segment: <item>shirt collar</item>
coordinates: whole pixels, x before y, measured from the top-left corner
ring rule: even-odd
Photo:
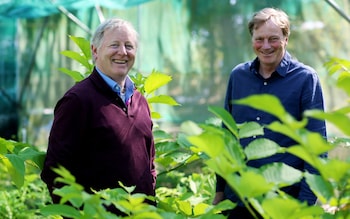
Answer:
[[[120,88],[119,84],[103,73],[96,67],[96,69],[99,74],[111,89],[115,92],[120,96],[121,96],[121,91],[120,93],[121,88]],[[122,100],[126,103],[129,103],[130,98],[133,94],[135,87],[133,82],[130,78],[129,76],[126,77],[125,86],[126,89],[125,94],[125,99]]]
[[[280,76],[285,77],[287,74],[289,68],[289,64],[290,64],[292,58],[290,54],[286,51],[283,58],[277,68],[276,71]],[[250,70],[257,74],[259,69],[259,65],[260,65],[258,57],[256,57],[251,64]]]

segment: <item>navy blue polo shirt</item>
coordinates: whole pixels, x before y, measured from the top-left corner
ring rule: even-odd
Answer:
[[[290,54],[286,52],[280,64],[274,73],[268,79],[264,79],[258,72],[259,68],[259,62],[258,58],[252,61],[240,64],[233,68],[228,82],[224,108],[230,112],[236,122],[241,123],[252,121],[257,122],[262,125],[266,125],[278,119],[271,114],[243,105],[234,104],[232,101],[258,94],[269,94],[278,97],[287,112],[293,116],[298,120],[302,119],[304,111],[310,109],[324,109],[324,103],[322,91],[318,75],[314,69],[292,58]],[[254,167],[259,167],[265,164],[273,162],[282,162],[301,170],[305,170],[315,174],[315,170],[300,159],[290,154],[278,154],[264,159],[248,161],[248,165]],[[268,129],[264,129],[264,136],[260,136],[271,140],[284,147],[288,147],[296,143],[293,140],[281,134],[272,131]],[[314,119],[310,119],[306,128],[311,131],[319,133],[326,138],[326,128],[325,121]],[[243,147],[247,146],[254,138],[245,138],[240,140]],[[223,191],[225,183],[218,179],[217,187],[217,191]],[[305,197],[301,199],[309,199]]]

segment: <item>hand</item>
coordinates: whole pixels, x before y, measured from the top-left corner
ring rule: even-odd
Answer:
[[[212,203],[214,205],[216,205],[223,200],[224,200],[224,192],[216,192],[214,199]]]

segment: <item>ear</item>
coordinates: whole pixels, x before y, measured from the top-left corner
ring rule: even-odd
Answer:
[[[93,60],[96,60],[97,56],[97,47],[96,47],[93,45],[90,46]]]

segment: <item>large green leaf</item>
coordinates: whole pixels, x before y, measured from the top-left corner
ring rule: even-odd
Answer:
[[[310,132],[306,130],[302,130],[302,132],[299,132],[299,136],[301,137],[301,142],[300,142],[305,148],[308,152],[313,154],[314,155],[321,155],[329,151],[334,148],[331,144],[328,143],[326,139],[318,133],[314,132]]]
[[[52,204],[41,208],[40,211],[41,214],[45,216],[60,215],[70,218],[79,218],[82,216],[80,212],[75,208],[71,206],[58,204]]]
[[[71,70],[64,68],[59,68],[59,70],[71,77],[75,82],[78,82],[84,79],[84,77],[81,73],[77,71]]]
[[[311,110],[305,111],[305,115],[319,119],[323,119],[329,121],[345,134],[349,136],[350,136],[350,128],[349,130],[350,124],[350,118],[345,113],[349,112],[350,110],[350,106],[343,108],[333,112],[325,112],[318,110]]]
[[[186,121],[182,123],[180,127],[180,130],[188,135],[198,135],[202,133],[203,131],[203,129],[196,123],[192,121]]]
[[[240,139],[250,137],[263,135],[264,134],[264,130],[262,126],[259,123],[255,122],[246,122],[238,125],[239,131],[239,137]]]
[[[8,150],[9,146],[10,148],[11,143],[7,140],[3,138],[0,137],[0,155],[2,154],[6,154]]]
[[[78,208],[80,208],[81,207],[83,203],[82,190],[75,186],[68,185],[61,188],[57,189],[54,190],[54,194],[55,194],[61,197],[60,203],[62,204],[68,202],[69,202],[74,206]]]
[[[311,165],[315,167],[318,167],[320,163],[319,160],[319,158],[315,156],[316,155],[310,153],[306,148],[300,145],[296,145],[289,147],[286,149],[288,153],[290,153],[298,157],[307,162]]]
[[[285,121],[288,115],[283,106],[278,98],[272,95],[266,94],[260,94],[258,95],[252,95],[242,99],[234,101],[236,104],[240,104],[249,106],[269,113],[275,116],[281,120],[281,121]]]
[[[205,153],[210,157],[217,157],[222,153],[224,149],[225,143],[222,137],[222,136],[216,134],[205,132],[197,136],[189,136],[188,139],[191,143]]]
[[[334,191],[335,193],[335,191],[332,185],[329,180],[326,180],[320,175],[311,174],[307,172],[305,172],[305,177],[306,181],[310,187],[312,191],[316,194],[317,198],[319,199],[321,203],[328,203],[329,200],[333,197],[335,197]]]
[[[271,190],[274,186],[275,185],[271,182],[267,181],[262,175],[257,173],[253,171],[243,171],[245,172],[240,172],[240,176],[235,178],[237,179],[234,181],[231,180],[228,182],[232,188],[233,188],[239,193],[241,197],[250,198],[252,198],[260,196],[266,193]]]
[[[8,159],[3,159],[3,161],[5,164],[13,182],[14,182],[17,188],[18,188],[22,187],[24,183],[25,169],[25,164],[23,159],[19,156],[15,154],[7,154],[4,156]]]
[[[31,147],[26,147],[22,149],[18,154],[22,159],[26,161],[30,161],[31,163],[36,165],[38,168],[42,169],[44,161],[46,154],[45,152],[40,152]]]
[[[222,212],[226,210],[232,209],[238,204],[234,203],[228,199],[226,199],[214,206],[209,207],[207,212],[212,214],[216,214]]]
[[[303,175],[301,171],[294,168],[283,163],[277,162],[279,163],[273,163],[265,165],[261,167],[260,168],[261,173],[268,182],[272,182],[273,183],[279,187],[283,187],[288,186],[300,181],[302,179]]]
[[[197,216],[205,214],[207,210],[210,205],[209,205],[205,203],[200,203],[196,205],[193,208],[193,212],[194,216]]]
[[[347,179],[350,175],[350,163],[347,161],[340,160],[334,159],[328,159],[319,166],[319,168],[318,168],[321,173],[323,177],[327,178],[327,179],[332,181],[339,182],[342,180]]]
[[[149,94],[150,94],[161,87],[168,83],[172,80],[171,76],[155,71],[152,71],[152,72],[146,79],[144,83],[144,88],[146,93]]]
[[[350,71],[346,72],[342,72],[338,78],[337,84],[337,88],[338,87],[342,89],[346,92],[349,97],[350,95]]]
[[[82,37],[77,37],[70,35],[70,39],[72,39],[82,52],[87,60],[90,60],[92,56],[91,52],[90,43],[88,40]]]
[[[268,139],[262,138],[260,138],[253,141],[246,147],[245,147],[244,151],[246,155],[248,160],[260,159],[263,158],[274,155],[275,154],[279,152],[283,152],[283,148],[282,148],[276,143],[275,142]]]
[[[210,106],[209,105],[208,110],[221,119],[224,125],[238,138],[238,131],[236,123],[230,113],[225,110],[224,108],[214,106]]]
[[[288,198],[274,197],[272,198],[268,198],[264,199],[262,205],[264,209],[270,217],[268,218],[275,219],[305,219],[320,218],[318,217],[312,217],[312,215],[315,216],[319,216],[323,214],[324,213],[323,209],[319,206],[307,206],[306,203],[301,203],[297,200],[292,198]]]
[[[275,132],[280,133],[284,135],[289,137],[297,142],[301,142],[302,141],[300,137],[296,131],[296,130],[287,125],[283,123],[278,122],[280,121],[275,121],[266,126],[269,129]]]
[[[155,96],[147,98],[147,102],[150,103],[156,103],[165,104],[173,106],[179,105],[181,104],[177,103],[175,99],[169,96],[165,95],[159,95]]]
[[[77,52],[68,50],[64,50],[66,51],[61,51],[61,54],[78,62],[83,66],[88,69],[91,69],[91,65],[88,60],[84,56]]]
[[[179,210],[184,214],[188,216],[191,216],[192,214],[192,207],[190,202],[186,200],[185,201],[179,200],[175,202],[177,203],[176,204]]]

